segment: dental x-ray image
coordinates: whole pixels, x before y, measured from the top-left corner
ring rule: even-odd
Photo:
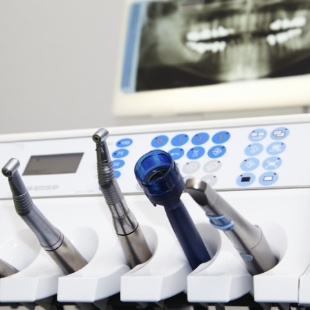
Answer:
[[[129,23],[122,87],[124,92],[130,92],[199,86],[238,81],[296,76],[310,73],[310,1],[306,0],[177,0],[158,1],[133,2],[131,9],[131,16]]]

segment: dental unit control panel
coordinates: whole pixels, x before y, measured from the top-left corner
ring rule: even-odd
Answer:
[[[202,178],[217,189],[226,190],[237,190],[250,188],[287,187],[291,186],[298,187],[309,186],[309,181],[306,175],[308,155],[305,149],[305,138],[310,129],[310,124],[305,123],[279,124],[264,125],[260,124],[240,127],[230,126],[214,128],[204,128],[203,124],[194,124],[197,129],[191,129],[190,125],[165,131],[158,128],[156,132],[145,132],[143,126],[130,132],[130,128],[124,128],[128,132],[112,134],[107,142],[111,153],[115,175],[123,192],[127,194],[134,193],[141,191],[133,173],[133,168],[140,155],[152,149],[159,149],[167,151],[177,163],[182,173],[185,178],[194,175]],[[21,170],[27,181],[29,190],[36,197],[90,195],[98,194],[96,175],[96,165],[93,165],[94,157],[94,146],[89,137],[60,137],[55,139],[5,142],[1,144],[1,158],[5,159],[18,153],[21,164]],[[1,198],[10,197],[3,188]]]
[[[96,129],[56,132],[4,135],[0,136],[0,162],[7,167],[19,167],[20,179],[39,211],[63,233],[85,260],[79,269],[67,274],[50,259],[31,230],[16,214],[11,189],[3,175],[0,180],[0,261],[6,262],[15,271],[0,278],[0,303],[31,302],[55,295],[59,302],[94,303],[119,293],[122,302],[160,302],[181,293],[185,294],[188,302],[201,304],[228,303],[249,294],[255,302],[303,305],[310,304],[310,167],[309,163],[310,151],[306,140],[310,132],[310,116],[304,114],[287,116],[121,127],[108,128],[108,133]],[[171,219],[178,221],[166,209],[169,203],[154,207],[154,200],[137,180],[134,170],[139,161],[141,171],[146,168],[141,160],[149,152],[158,156],[159,162],[171,159],[184,181],[180,180],[182,207],[200,235],[197,245],[208,250],[198,265],[189,263],[187,250],[194,244],[179,242],[186,220],[172,224]],[[237,251],[234,245],[243,241],[231,242],[232,228],[216,221],[227,220],[243,236],[241,218],[246,219],[248,227],[259,227],[268,243],[267,251],[272,258],[269,269],[257,274],[249,271],[245,262],[254,258]],[[210,196],[217,197],[215,190],[223,197],[223,204],[235,209],[228,214],[239,214],[234,219],[206,216],[197,202],[181,187],[195,179],[213,188]],[[138,264],[129,264],[128,252],[135,233],[140,246],[145,248],[145,257],[137,259]],[[155,174],[161,182],[164,172],[156,170],[147,181],[154,182]],[[126,212],[127,218],[118,224],[116,218]],[[107,160],[111,161],[112,173],[106,168]],[[166,184],[153,184],[158,189],[165,189]],[[130,228],[129,237],[122,232]],[[210,211],[217,204],[212,202]]]

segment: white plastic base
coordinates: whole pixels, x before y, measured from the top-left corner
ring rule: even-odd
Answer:
[[[122,301],[149,302],[157,302],[183,292],[187,293],[188,301],[203,303],[213,302],[224,303],[242,296],[251,291],[256,301],[264,303],[273,302],[291,303],[308,302],[309,280],[309,271],[305,272],[308,267],[310,259],[310,227],[307,222],[310,217],[310,189],[271,189],[224,192],[220,193],[230,204],[251,222],[261,227],[275,254],[279,258],[279,262],[273,269],[252,278],[246,270],[242,260],[224,233],[211,227],[204,213],[186,193],[181,198],[195,222],[212,257],[211,261],[201,265],[195,271],[191,269],[171,227],[162,206],[154,207],[144,195],[126,196],[127,203],[141,225],[153,254],[152,258],[147,262],[129,270],[113,226],[110,212],[102,197],[92,197],[37,199],[35,203],[45,216],[69,238],[89,263],[82,269],[70,275],[64,275],[38,243],[33,234],[16,213],[12,201],[1,201],[0,218],[1,231],[0,238],[0,257],[20,270],[17,274],[0,279],[0,302],[31,302],[57,294],[58,301],[67,302],[96,302],[120,292]]]

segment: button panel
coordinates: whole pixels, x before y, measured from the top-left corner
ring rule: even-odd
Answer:
[[[177,164],[184,179],[191,178],[200,178],[212,185],[216,189],[247,189],[273,187],[309,186],[310,165],[307,165],[310,152],[306,146],[300,151],[304,142],[304,138],[310,131],[310,123],[297,124],[216,128],[207,128],[171,130],[163,127],[162,131],[151,132],[137,131],[133,133],[114,134],[110,133],[107,141],[112,161],[112,165],[122,191],[126,193],[135,193],[140,190],[134,175],[134,167],[139,158],[146,153],[155,149],[161,149],[169,153]],[[98,194],[97,168],[95,146],[90,134],[89,137],[52,139],[0,143],[1,152],[0,159],[3,165],[12,157],[18,158],[21,163],[20,169],[22,173],[31,156],[48,154],[83,153],[83,157],[76,173],[38,176],[23,176],[29,188],[36,196],[91,195]],[[10,195],[7,190],[0,198]],[[7,187],[0,178],[0,186]]]

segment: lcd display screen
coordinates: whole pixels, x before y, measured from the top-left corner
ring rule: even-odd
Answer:
[[[63,154],[43,155],[39,155],[31,156],[29,162],[28,162],[23,175],[42,175],[57,174],[61,174],[76,173],[82,158],[83,153],[72,153],[68,154]]]

